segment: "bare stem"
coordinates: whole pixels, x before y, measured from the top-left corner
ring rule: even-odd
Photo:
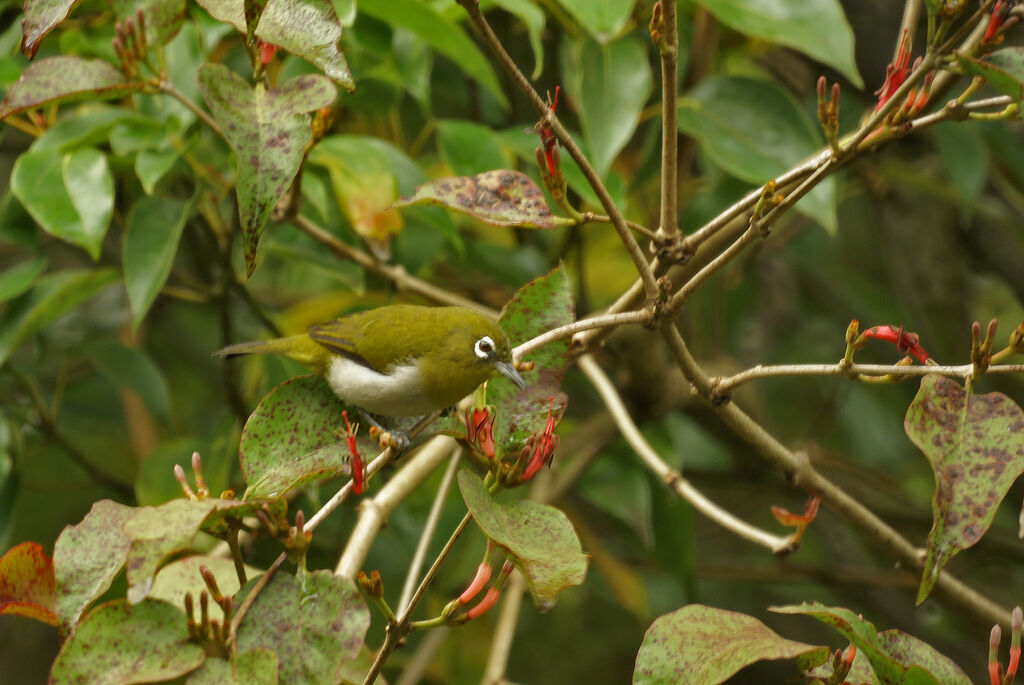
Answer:
[[[677,234],[678,166],[677,92],[678,40],[676,22],[676,0],[662,0],[661,4],[664,21],[663,39],[659,42],[662,72],[662,153],[661,176],[661,210],[659,231],[665,236]]]
[[[525,342],[513,349],[513,359],[519,359],[548,344],[560,339],[572,336],[579,332],[597,328],[612,327],[630,323],[649,324],[652,320],[652,313],[647,309],[615,314],[601,315],[578,321],[553,329]]]
[[[224,134],[218,123],[206,112],[195,104],[168,79],[162,79],[159,83],[159,87],[160,91],[176,99],[197,116],[202,121],[215,133],[220,137],[224,139]]]
[[[856,379],[862,376],[880,376],[887,375],[903,377],[917,377],[929,375],[938,375],[956,377],[965,379],[971,377],[976,368],[971,364],[948,366],[933,365],[914,366],[863,364],[842,365],[844,364],[803,364],[764,366],[759,365],[729,377],[713,378],[711,382],[716,393],[721,394],[727,393],[739,385],[755,380],[768,378],[819,376],[842,376]],[[997,365],[988,367],[985,374],[1017,374],[1024,373],[1024,363],[1015,365]]]
[[[654,297],[658,291],[650,267],[644,254],[596,171],[588,161],[560,121],[537,92],[506,51],[478,7],[476,0],[456,0],[465,10],[504,69],[529,100],[538,113],[582,171],[608,215],[622,242],[633,261],[648,296]]]
[[[736,435],[749,443],[790,477],[794,483],[820,498],[822,502],[895,555],[906,569],[921,570],[923,560],[919,550],[895,530],[863,505],[814,469],[805,455],[790,451],[734,403],[716,404],[708,401],[709,405],[716,414]],[[1009,611],[995,603],[944,570],[937,579],[935,587],[938,593],[984,623],[1000,623],[1008,626]],[[664,319],[661,325],[662,335],[678,365],[700,396],[709,400],[714,390],[712,381],[697,363],[672,320]]]
[[[698,511],[714,522],[740,537],[769,549],[773,554],[780,555],[793,551],[794,546],[789,538],[773,535],[739,519],[710,501],[691,484],[677,471],[668,466],[644,438],[630,416],[623,402],[611,381],[590,355],[583,355],[577,360],[581,369],[598,392],[623,436],[647,468],[662,480],[681,497],[686,500]]]
[[[451,438],[437,436],[432,439],[410,459],[403,469],[390,479],[375,497],[363,501],[359,506],[359,517],[335,570],[335,574],[354,581],[362,565],[373,541],[389,515],[433,470],[451,451],[453,443]]]
[[[406,578],[397,607],[398,613],[403,613],[409,604],[418,577],[435,531],[440,520],[446,498],[451,489],[462,455],[462,450],[457,447],[452,450],[448,465],[439,486],[427,518],[425,522],[412,560],[407,571]]]
[[[447,291],[411,275],[401,266],[385,264],[368,254],[341,241],[322,227],[302,215],[292,217],[291,222],[302,231],[328,248],[338,258],[350,261],[372,273],[379,275],[391,281],[398,289],[420,295],[436,302],[467,307],[484,313],[491,314],[490,310],[471,300]]]

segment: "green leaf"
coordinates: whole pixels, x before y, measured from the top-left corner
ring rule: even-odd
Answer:
[[[592,41],[583,41],[573,56],[578,68],[579,77],[566,83],[567,94],[575,104],[579,115],[590,161],[600,176],[604,176],[617,156],[635,132],[643,107],[652,91],[652,77],[647,53],[642,43],[637,38],[627,37],[610,44],[599,44]]]
[[[505,153],[500,136],[486,126],[474,122],[454,120],[439,120],[437,124],[438,142],[441,157],[457,176],[470,176],[494,170],[507,168],[512,162]]]
[[[106,156],[94,148],[83,148],[70,151],[63,156],[62,165],[63,182],[73,207],[79,218],[81,230],[80,235],[74,235],[66,228],[66,239],[83,247],[94,260],[98,260],[101,244],[109,226],[113,211],[114,197],[113,177],[108,166]]]
[[[186,0],[114,0],[113,4],[115,16],[122,21],[129,18],[135,23],[136,11],[141,9],[144,15],[147,46],[163,46],[173,39],[180,29],[184,21]]]
[[[382,147],[368,143],[372,140],[353,136],[335,136],[320,142],[309,156],[310,163],[324,166],[327,170],[336,204],[355,233],[368,243],[381,259],[389,258],[391,241],[403,228],[402,215],[391,205],[398,197],[398,180],[393,159]]]
[[[561,5],[589,32],[600,42],[607,43],[622,30],[633,9],[636,0],[557,0]]]
[[[989,160],[988,150],[981,132],[976,127],[951,125],[935,126],[931,132],[947,171],[955,187],[961,217],[966,222],[972,217],[982,191],[988,180]]]
[[[569,338],[549,343],[526,357],[534,363],[534,370],[522,374],[528,388],[521,391],[505,378],[496,378],[488,383],[487,400],[496,407],[496,417],[493,429],[494,439],[502,454],[515,454],[526,444],[530,436],[541,430],[546,423],[549,407],[556,424],[567,406],[567,397],[559,390],[568,360]],[[545,332],[572,322],[575,317],[571,286],[565,267],[560,265],[545,276],[534,280],[520,288],[504,308],[499,322],[513,346],[519,345]]]
[[[694,604],[657,618],[647,630],[637,656],[633,679],[633,685],[713,684],[723,682],[744,667],[762,660],[792,659],[813,653],[828,653],[828,647],[819,647],[783,638],[757,619],[740,613]]]
[[[173,166],[179,156],[179,151],[172,149],[164,151],[152,150],[143,150],[138,153],[135,160],[135,171],[145,192],[150,195],[154,192],[156,184]]]
[[[774,84],[741,77],[717,76],[704,81],[679,101],[678,126],[681,131],[696,138],[708,156],[726,172],[750,183],[761,185],[789,170],[817,152],[823,143],[820,132],[812,125],[805,113],[790,95]],[[796,209],[819,222],[832,235],[837,229],[835,185],[830,177],[822,182],[796,205]]]
[[[159,568],[174,555],[188,549],[199,530],[219,526],[225,517],[231,516],[240,519],[245,516],[252,515],[264,504],[268,504],[272,509],[271,519],[283,515],[285,504],[282,499],[269,502],[246,502],[209,498],[201,500],[177,499],[158,506],[138,508],[122,527],[123,533],[131,539],[126,565],[126,576],[128,583],[127,600],[132,604],[137,604],[148,596]]]
[[[140,90],[146,85],[142,82],[127,82],[122,72],[103,60],[87,60],[74,56],[57,56],[41,60],[30,65],[21,76],[6,92],[0,104],[0,119],[16,113],[43,105],[72,102],[89,99],[96,100],[118,98]]]
[[[113,180],[104,155],[94,148],[78,148],[62,154],[54,151],[37,152],[29,151],[19,157],[12,170],[11,187],[14,194],[37,223],[50,234],[83,248],[94,260],[98,260],[102,242],[108,228],[113,208]]]
[[[171,562],[162,568],[154,583],[149,595],[151,599],[163,601],[180,608],[184,606],[184,597],[189,592],[196,598],[208,588],[199,570],[200,565],[205,566],[213,575],[222,593],[226,596],[234,596],[241,587],[233,559],[200,555],[193,555]],[[223,620],[223,609],[215,602],[211,602],[208,610],[210,619]],[[246,565],[247,578],[251,580],[260,575],[262,571]]]
[[[8,267],[0,275],[0,303],[7,301],[27,291],[45,269],[48,263],[47,257],[41,255],[37,255]]]
[[[558,593],[565,588],[581,584],[586,576],[588,558],[582,551],[578,537],[565,514],[557,509],[528,500],[519,500],[510,505],[501,504],[495,501],[479,477],[466,469],[458,473],[459,486],[467,506],[477,524],[490,541],[501,548],[524,576],[536,606],[543,612],[554,606]]]
[[[968,394],[961,385],[950,379],[930,375],[922,379],[920,390],[908,409],[904,424],[908,437],[927,457],[934,471],[936,486],[932,497],[933,526],[929,535],[922,579],[917,598],[918,605],[928,596],[941,570],[954,555],[978,542],[987,530],[1008,489],[1024,470],[1024,411],[1003,393]]]
[[[325,570],[303,573],[302,580],[282,572],[276,573],[256,598],[238,628],[237,651],[241,656],[254,649],[268,649],[277,655],[279,682],[297,685],[315,685],[338,682],[345,663],[358,656],[370,621],[369,610],[354,584]],[[251,591],[252,582],[242,592]]]
[[[544,50],[541,41],[541,36],[545,26],[545,14],[529,0],[493,0],[494,4],[517,17],[526,25],[528,38],[534,58],[534,68],[530,77],[533,80],[539,79],[543,71]],[[483,2],[480,9],[484,9]]]
[[[276,655],[269,650],[260,648],[241,654],[233,654],[230,662],[220,658],[207,658],[201,667],[189,675],[186,685],[278,685],[278,663]]]
[[[6,551],[0,558],[0,615],[17,615],[35,619],[56,626],[58,621],[55,611],[55,586],[53,561],[47,556],[40,545],[34,542],[23,542]]]
[[[305,147],[311,138],[310,112],[330,104],[336,98],[336,87],[321,75],[309,74],[293,78],[277,88],[266,90],[260,83],[254,88],[239,76],[221,64],[204,64],[197,74],[202,95],[237,156],[239,168],[236,184],[240,219],[245,237],[245,254],[247,274],[251,275],[255,269],[258,241],[273,209],[288,189],[302,162]]]
[[[411,197],[398,199],[392,206],[438,205],[470,216],[490,225],[545,229],[575,224],[573,220],[552,215],[541,190],[529,177],[518,171],[500,169],[479,174],[473,177],[454,177],[437,179],[419,187]]]
[[[87,146],[99,147],[107,143],[114,128],[124,122],[137,122],[143,120],[122,108],[116,108],[101,104],[96,104],[64,116],[35,140],[30,149],[33,152],[53,151],[60,152],[68,152],[76,148]]]
[[[509,109],[509,103],[490,64],[473,41],[469,39],[459,26],[427,4],[418,0],[387,0],[387,2],[364,2],[358,4],[358,11],[373,17],[390,25],[411,31],[433,49],[450,59],[469,76],[485,87],[504,109]]]
[[[41,41],[54,27],[63,21],[79,0],[27,0],[24,4],[24,17],[22,21],[22,33],[21,52],[30,59],[34,57]]]
[[[174,679],[198,668],[206,658],[203,647],[189,638],[183,612],[163,602],[150,600],[133,606],[121,601],[104,604],[89,614],[75,632],[64,644],[54,663],[50,676],[51,683],[99,683],[120,684],[156,682]]]
[[[351,457],[344,441],[335,432],[343,427],[342,412],[344,407],[322,377],[309,375],[294,378],[280,384],[268,393],[249,417],[243,429],[239,450],[241,468],[248,487],[245,494],[245,500],[261,497],[277,497],[302,484],[313,480],[351,474]],[[365,438],[357,438],[361,450],[373,450],[373,444]]]
[[[129,347],[112,338],[98,338],[88,342],[83,349],[84,356],[90,360],[107,380],[116,387],[134,391],[142,400],[149,411],[166,423],[169,419],[168,409],[169,403],[167,386],[162,373],[149,357],[140,349]]]
[[[278,46],[312,63],[333,80],[352,93],[356,87],[345,57],[337,47],[342,34],[342,28],[331,0],[269,0],[256,29],[256,36],[264,41]]]
[[[908,685],[969,685],[970,680],[955,664],[925,643],[895,630],[878,633],[873,625],[848,609],[837,607],[829,607],[816,602],[782,607],[772,607],[770,611],[786,614],[801,614],[811,616],[833,627],[867,657],[878,679],[883,683],[897,683]]]
[[[191,202],[161,197],[146,197],[135,203],[128,216],[127,227],[124,239],[122,257],[126,289],[132,312],[133,329],[137,329],[169,275],[186,221],[191,211]]]
[[[984,77],[991,86],[1000,92],[1009,96],[1019,104],[1024,104],[1024,48],[1018,47],[1012,47],[996,51],[987,56],[983,61],[966,55],[956,54],[955,56],[960,66],[968,73]],[[1024,106],[1020,114],[1024,117]]]
[[[116,270],[107,268],[94,270],[67,270],[51,274],[42,278],[31,291],[13,301],[0,318],[0,367],[5,363],[15,349],[28,338],[47,327],[62,315],[74,309],[94,295],[100,290],[118,278]]]
[[[695,0],[724,24],[744,34],[792,48],[839,71],[859,89],[864,85],[854,59],[854,35],[837,0],[705,0]]]
[[[70,634],[84,611],[92,602],[105,593],[126,562],[130,540],[122,531],[122,526],[137,510],[109,500],[102,500],[95,503],[79,524],[65,527],[55,544],[54,559],[57,593],[57,609],[62,635]]]

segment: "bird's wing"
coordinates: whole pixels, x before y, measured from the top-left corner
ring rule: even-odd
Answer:
[[[310,326],[307,333],[311,339],[329,350],[363,365],[372,368],[371,364],[358,353],[356,343],[347,333],[351,331],[351,326],[342,325],[342,319],[332,322]]]

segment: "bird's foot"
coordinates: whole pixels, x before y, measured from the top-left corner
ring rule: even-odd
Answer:
[[[408,449],[410,445],[410,439],[405,432],[396,430],[389,430],[382,428],[378,424],[370,427],[370,435],[378,440],[379,445],[381,449],[391,448],[400,453]]]

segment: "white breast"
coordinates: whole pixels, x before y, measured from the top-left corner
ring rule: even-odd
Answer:
[[[331,388],[344,402],[356,405],[371,413],[389,416],[413,416],[424,415],[436,409],[422,394],[419,372],[413,363],[394,366],[389,374],[382,374],[342,356],[333,356],[326,377]]]

